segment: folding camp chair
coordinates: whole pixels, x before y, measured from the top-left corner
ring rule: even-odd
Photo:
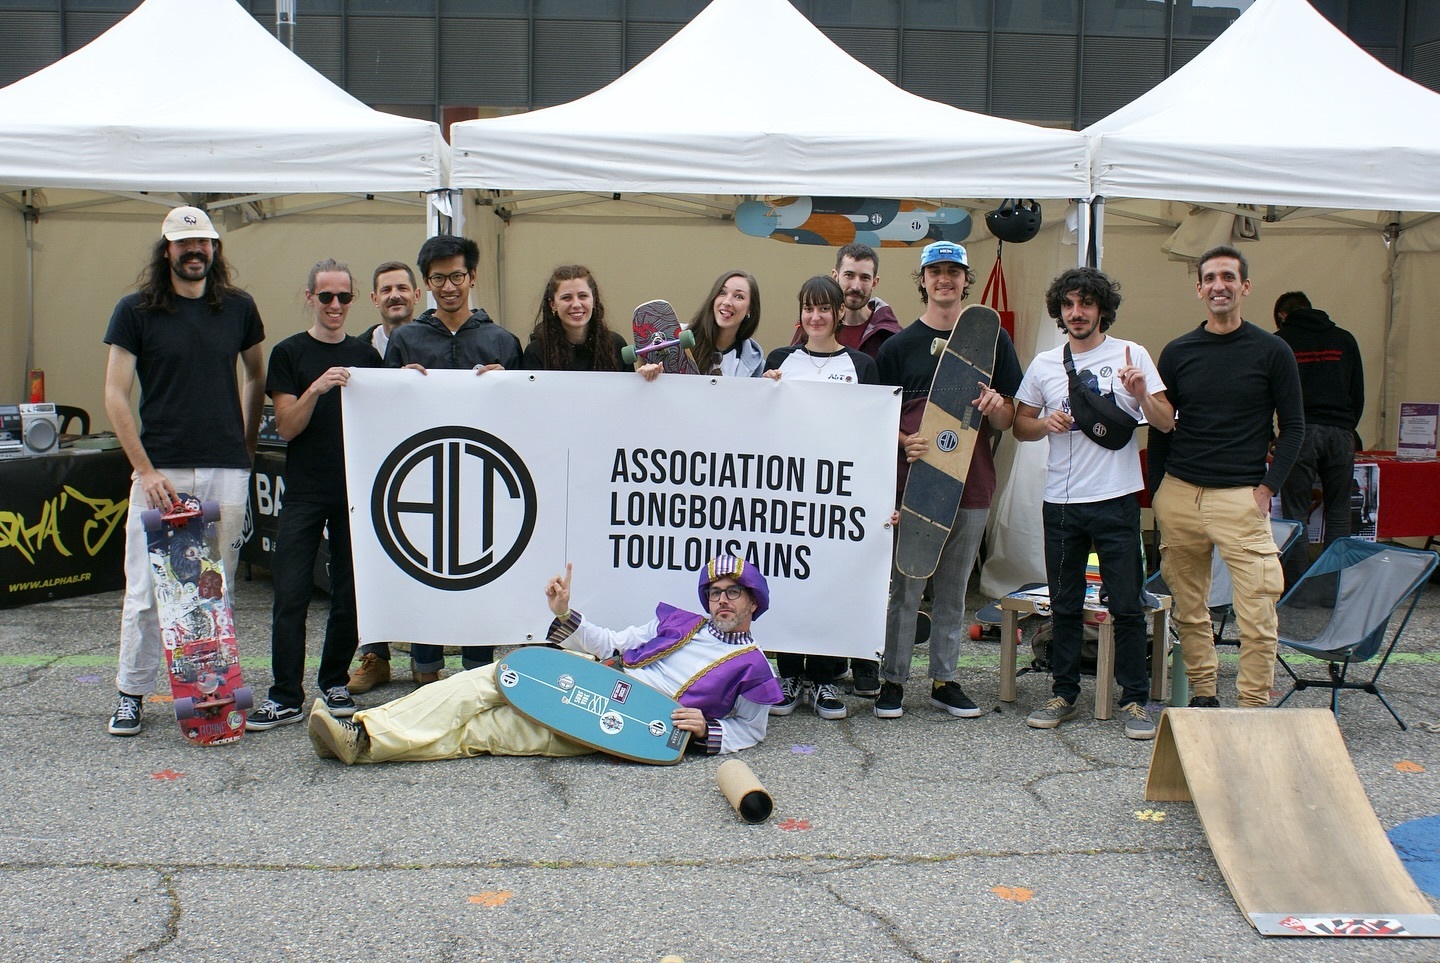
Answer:
[[[1277,659],[1294,684],[1278,705],[1283,705],[1296,691],[1314,686],[1331,689],[1331,708],[1338,720],[1338,692],[1342,689],[1361,689],[1376,695],[1404,731],[1408,727],[1380,691],[1378,680],[1409,620],[1431,573],[1440,565],[1440,556],[1433,552],[1373,543],[1352,537],[1335,540],[1278,604],[1279,644],[1327,663],[1327,679],[1301,678],[1281,654]],[[1347,677],[1351,666],[1369,660],[1383,649],[1382,657],[1369,680],[1353,681]],[[1392,615],[1409,599],[1401,624],[1391,633],[1387,632]]]

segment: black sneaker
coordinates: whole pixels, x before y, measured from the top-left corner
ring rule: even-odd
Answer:
[[[855,695],[865,697],[875,697],[881,692],[881,683],[878,663],[872,660],[854,660],[852,667],[853,681],[852,690]]]
[[[142,697],[130,695],[120,692],[116,708],[108,724],[108,733],[119,736],[134,736],[142,730]]]
[[[769,716],[787,716],[791,714],[799,701],[802,687],[799,677],[787,677],[781,679],[782,699],[779,703],[769,706]]]
[[[324,701],[329,712],[334,718],[348,718],[354,715],[357,710],[357,706],[346,686],[335,686],[325,691]]]
[[[1202,696],[1196,695],[1189,700],[1188,707],[1197,708],[1216,708],[1220,707],[1220,702],[1216,696]]]
[[[964,718],[976,718],[984,713],[968,698],[959,684],[953,681],[934,683],[930,700],[932,705],[945,711],[954,716]]]
[[[903,687],[899,684],[886,681],[882,683],[880,690],[873,709],[875,716],[879,718],[899,718],[903,716]]]
[[[250,710],[247,715],[245,726],[246,731],[264,731],[282,725],[304,721],[303,711],[298,708],[283,706],[267,698],[261,705]]]
[[[807,688],[808,698],[816,713],[820,718],[828,720],[838,720],[846,718],[848,711],[844,702],[840,699],[837,687],[833,684],[817,684]]]

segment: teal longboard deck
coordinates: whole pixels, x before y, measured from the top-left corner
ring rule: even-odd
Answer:
[[[515,649],[496,666],[500,693],[518,712],[540,725],[597,750],[634,761],[660,765],[672,765],[681,761],[691,733],[674,727],[671,714],[680,704],[659,691],[619,671],[580,655],[548,647],[537,646]]]
[[[902,498],[896,561],[898,569],[910,578],[926,578],[933,574],[956,517],[983,416],[971,405],[981,391],[980,384],[990,384],[1000,323],[999,315],[987,306],[970,306],[963,310],[940,356],[918,433],[931,440],[926,455],[911,464]]]

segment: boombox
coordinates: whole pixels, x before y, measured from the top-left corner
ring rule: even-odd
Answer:
[[[53,403],[33,403],[17,405],[0,405],[0,456],[41,455],[58,451],[60,442],[60,420]]]

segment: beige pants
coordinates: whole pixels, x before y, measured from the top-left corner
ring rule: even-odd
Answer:
[[[1208,606],[1212,553],[1217,550],[1229,569],[1234,587],[1233,604],[1240,636],[1240,656],[1237,682],[1238,702],[1241,707],[1269,706],[1277,645],[1278,623],[1275,606],[1283,591],[1283,574],[1268,518],[1257,510],[1251,488],[1201,488],[1167,474],[1152,501],[1161,534],[1162,572],[1173,594],[1173,611],[1191,689],[1196,696],[1215,696],[1218,664]]]
[[[358,762],[415,761],[455,758],[482,754],[513,755],[573,756],[593,753],[592,749],[572,741],[520,715],[499,693],[494,664],[456,674],[418,689],[408,695],[382,706],[357,712],[353,721],[363,724],[370,738],[370,748]]]

